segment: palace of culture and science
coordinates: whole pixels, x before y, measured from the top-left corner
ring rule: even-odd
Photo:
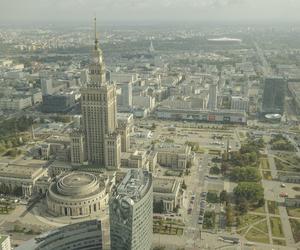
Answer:
[[[117,130],[117,111],[116,88],[115,84],[111,83],[106,80],[106,69],[101,49],[99,48],[99,44],[96,33],[96,19],[95,22],[95,44],[92,53],[92,59],[89,66],[89,80],[86,86],[82,87],[81,92],[82,131],[75,131],[72,135],[72,147],[71,152],[72,162],[79,165],[87,161],[89,165],[104,167],[109,170],[114,170],[119,168],[121,163],[121,137]]]

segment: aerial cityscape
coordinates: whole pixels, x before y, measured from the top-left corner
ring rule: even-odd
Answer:
[[[300,3],[290,0],[199,0],[163,1],[153,0],[110,1],[102,0],[43,0],[13,1],[0,0],[0,250],[183,250],[206,249],[251,250],[300,250],[300,19],[299,15]]]

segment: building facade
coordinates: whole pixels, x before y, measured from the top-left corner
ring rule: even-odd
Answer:
[[[209,91],[208,108],[210,110],[216,110],[217,108],[217,84],[210,84],[209,87]]]
[[[176,207],[181,207],[183,204],[183,197],[181,191],[181,182],[175,179],[163,178],[154,178],[153,181],[153,202],[155,203],[162,202],[163,206],[164,212],[173,212]]]
[[[81,172],[70,172],[65,174],[56,181],[51,183],[46,196],[47,208],[49,213],[56,216],[82,217],[87,216],[105,214],[109,198],[107,190],[108,186],[108,179],[101,179],[100,176],[91,173]]]
[[[110,225],[111,247],[112,250],[148,250],[152,249],[153,227],[153,202],[152,179],[151,173],[140,169],[133,169],[128,171],[125,177],[116,189],[111,198],[109,206],[110,214]]]
[[[105,155],[109,149],[105,149],[105,145],[109,145],[105,141],[106,137],[116,132],[117,126],[117,111],[116,86],[107,82],[106,79],[106,70],[103,58],[102,52],[99,47],[97,38],[95,36],[95,44],[92,56],[92,61],[89,66],[89,81],[87,85],[81,89],[81,107],[83,126],[83,132],[85,139],[85,144],[87,156],[87,159],[90,164],[97,165],[101,167],[108,167],[107,164],[115,160],[109,158],[110,154]],[[120,141],[118,136],[115,136],[115,140],[116,150],[121,150],[121,148],[117,145]],[[120,166],[120,160],[118,157],[115,161],[115,169]],[[120,152],[115,152],[114,156],[120,154]],[[110,169],[113,166],[109,166]]]
[[[273,77],[275,78],[267,78],[265,79],[265,83],[263,95],[262,112],[266,114],[274,113],[276,114],[280,114],[282,115],[284,111],[284,107],[286,91],[286,83],[284,79],[282,78],[277,78]]]
[[[101,221],[95,220],[90,220],[81,222],[61,227],[48,232],[36,237],[33,239],[26,242],[22,245],[16,248],[16,250],[55,250],[53,249],[62,250],[100,250],[104,249],[103,230]]]
[[[85,156],[86,154],[84,145],[84,138],[81,131],[79,130],[73,130],[70,136],[71,138],[71,161],[72,165],[82,165],[85,160]]]
[[[161,165],[167,167],[173,168],[174,169],[183,170],[186,168],[188,161],[193,161],[193,156],[191,153],[191,147],[187,145],[182,145],[170,143],[163,143],[155,145],[154,150],[157,154],[157,162]]]

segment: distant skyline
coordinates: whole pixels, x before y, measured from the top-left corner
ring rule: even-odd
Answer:
[[[217,22],[221,21],[248,22],[258,21],[277,22],[296,22],[300,21],[300,17],[299,13],[300,7],[300,0],[0,0],[0,23],[5,25],[21,23],[70,22],[88,22],[95,14],[100,22],[134,22],[136,23],[148,21],[156,22],[165,21],[208,21]]]

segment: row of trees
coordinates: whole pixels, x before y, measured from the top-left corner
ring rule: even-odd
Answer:
[[[264,191],[263,187],[260,182],[261,178],[258,168],[260,155],[259,150],[264,147],[264,142],[262,138],[258,140],[248,140],[247,144],[243,145],[239,151],[230,153],[229,159],[223,158],[222,164],[221,171],[224,175],[228,175],[231,181],[238,182],[238,185],[234,188],[233,193],[232,201],[235,203],[235,207],[232,206],[227,196],[226,209],[226,216],[227,226],[232,226],[235,222],[235,214],[243,214],[247,212],[250,207],[259,207],[264,205]]]
[[[274,150],[291,151],[295,152],[295,148],[289,140],[282,135],[281,134],[277,134],[279,135],[275,135],[271,140],[270,143],[272,146],[270,147]]]
[[[0,124],[0,138],[1,140],[9,138],[13,134],[15,134],[19,132],[23,132],[28,130],[31,126],[33,123],[33,119],[30,117],[23,116],[18,118],[13,118],[6,120],[1,121]]]

